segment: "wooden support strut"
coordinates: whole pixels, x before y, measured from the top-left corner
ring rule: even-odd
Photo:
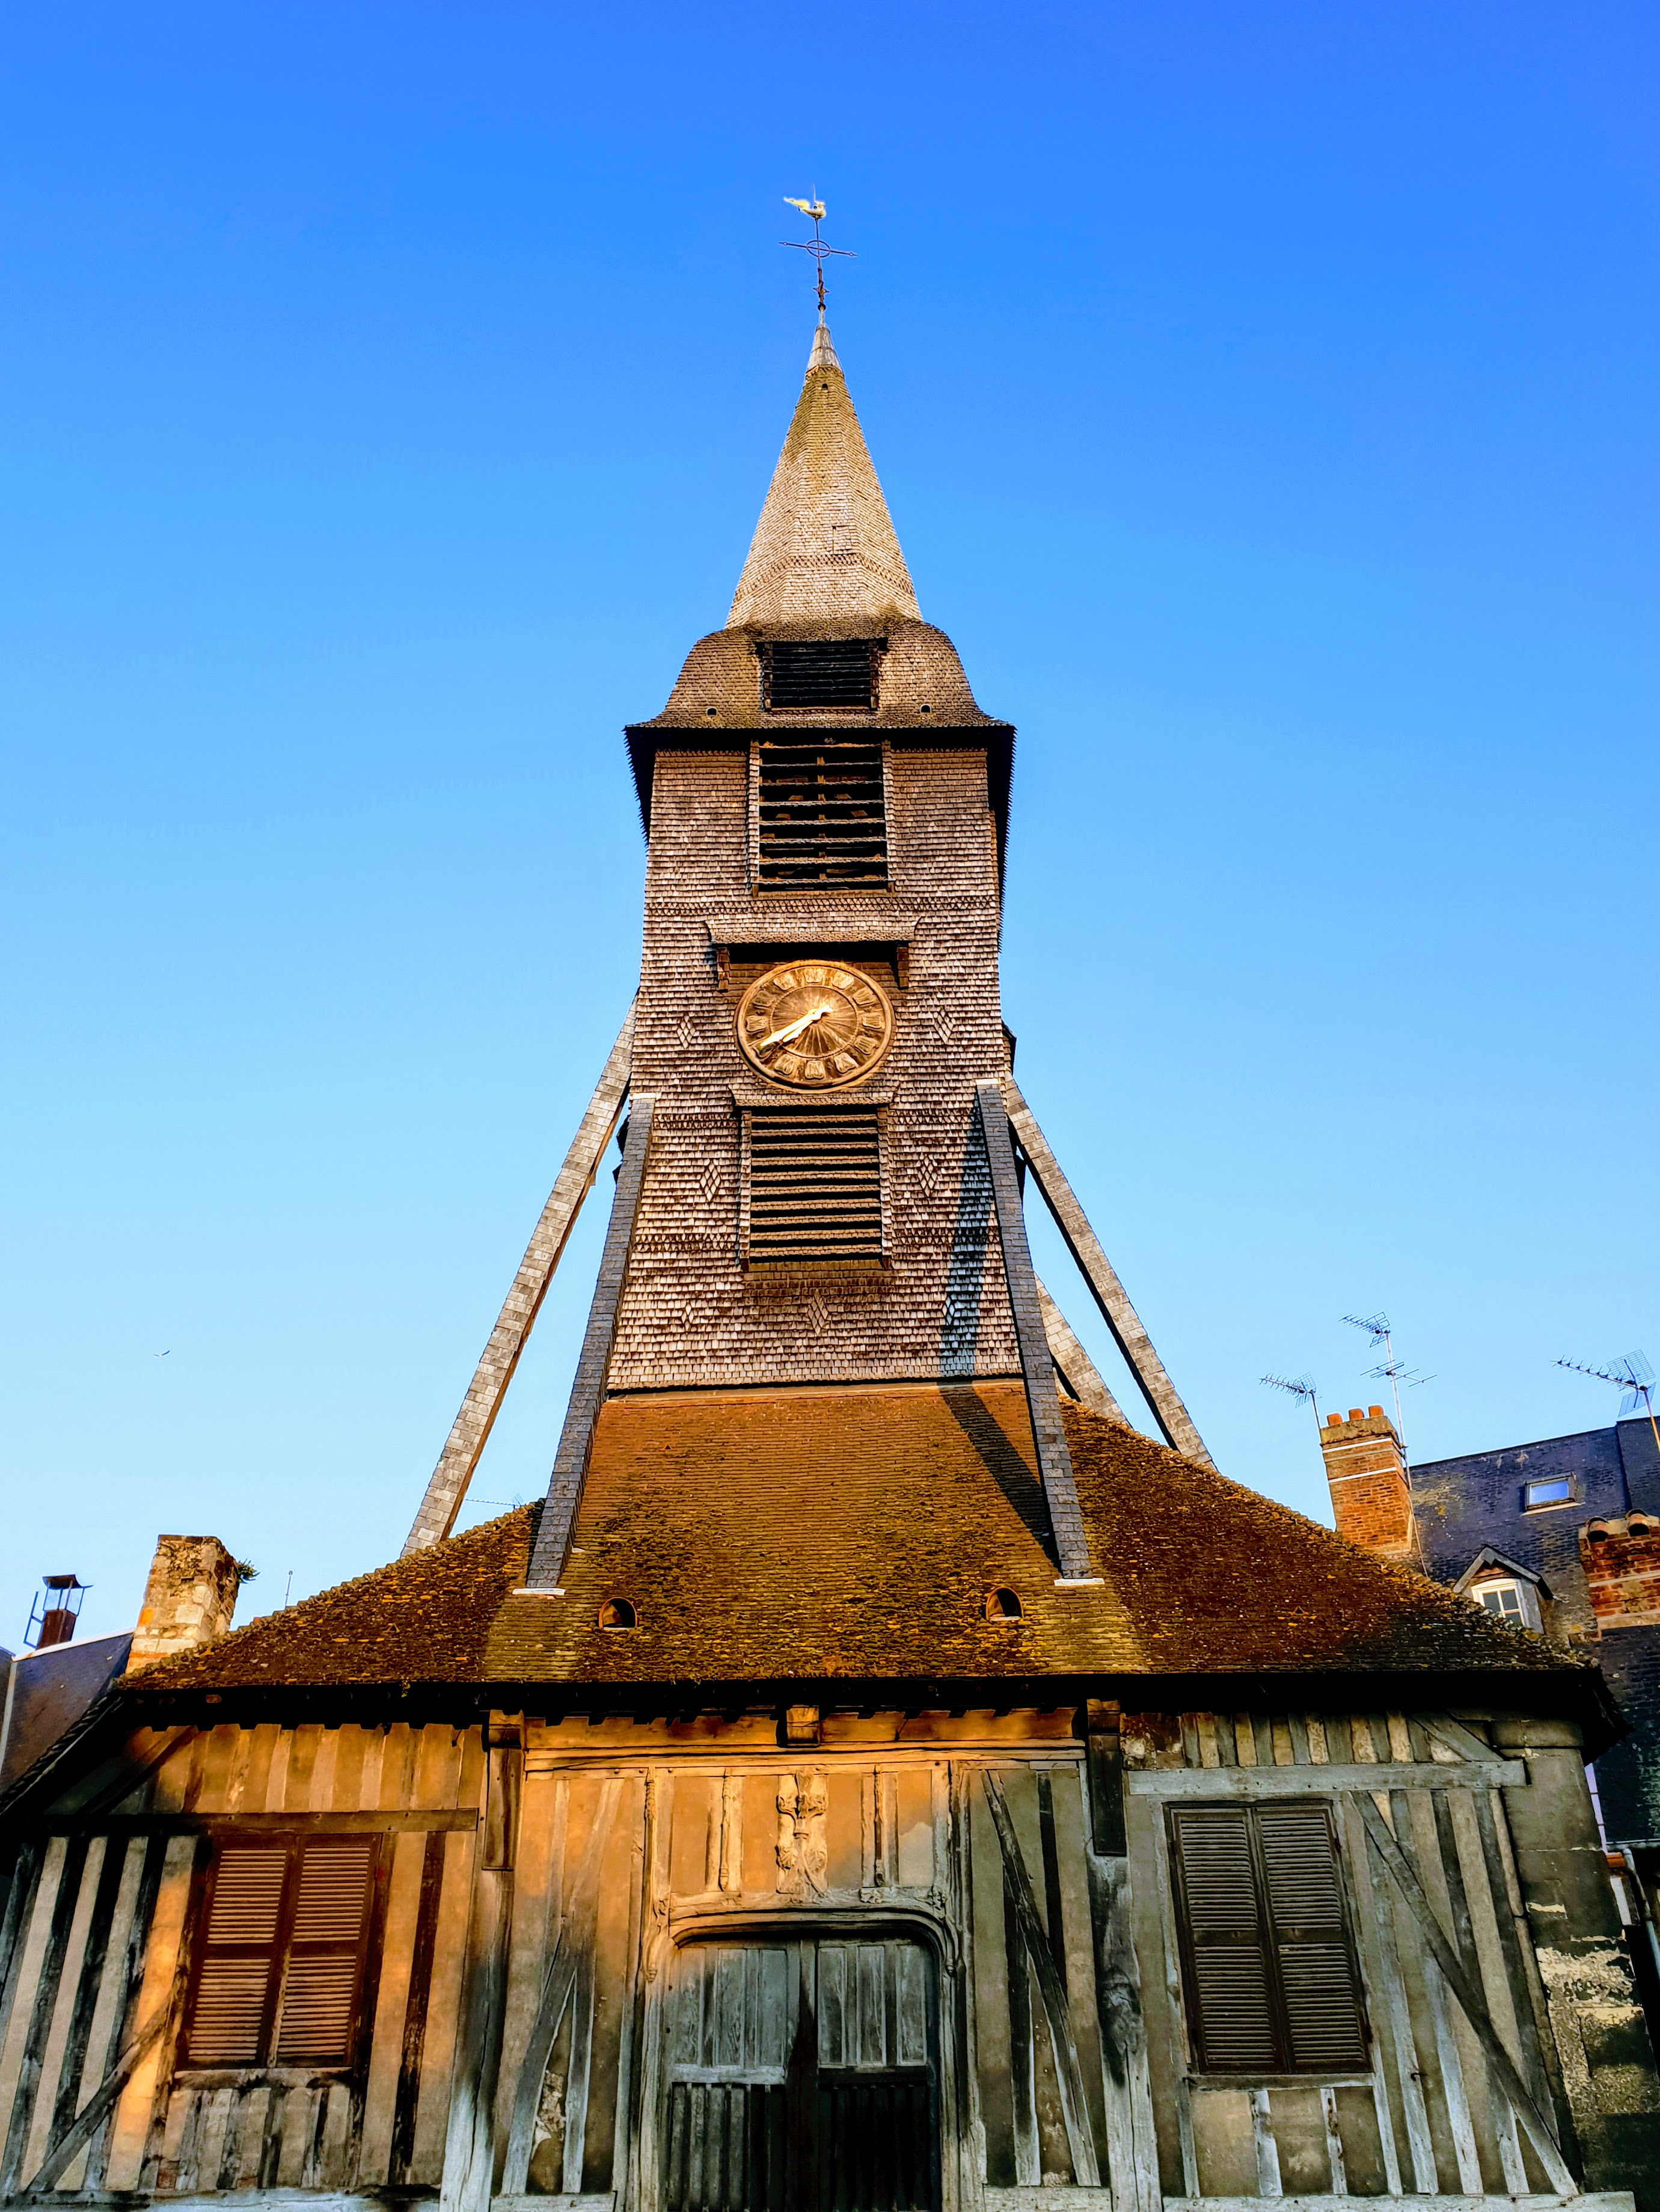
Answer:
[[[643,1184],[655,1102],[654,1094],[634,1094],[626,1142],[590,1315],[536,1543],[526,1577],[528,1589],[556,1589],[567,1554],[591,1451],[617,1329],[618,1311]]]
[[[1012,1078],[1006,1075],[1000,1086],[1008,1117],[1043,1196],[1119,1348],[1135,1376],[1161,1433],[1169,1445],[1201,1465],[1213,1468],[1213,1463],[1128,1297]]]
[[[419,1551],[448,1536],[582,1204],[621,1115],[629,1085],[634,1021],[630,1006],[471,1380],[403,1548],[403,1557]]]
[[[1094,1577],[1060,1407],[1054,1362],[1044,1328],[1025,1231],[1008,1122],[997,1079],[988,1077],[976,1084],[1000,1238],[1042,1480],[1063,1581],[1091,1581]]]
[[[1074,1398],[1092,1412],[1128,1426],[1123,1413],[1089,1356],[1041,1279],[1033,1276],[1038,1305],[1053,1361],[1062,1384]]]

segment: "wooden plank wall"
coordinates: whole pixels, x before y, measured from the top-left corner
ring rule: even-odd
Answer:
[[[176,2193],[286,2186],[331,2190],[438,2179],[459,1972],[483,1761],[479,1734],[397,1723],[384,1730],[268,1725],[143,1735],[56,1806],[38,1852],[27,1845],[11,1891],[17,1924],[13,1959],[0,1988],[0,2112],[8,2115],[0,2197],[27,2186],[59,2136],[148,2025],[163,2023],[90,2140],[56,2179],[59,2191]],[[183,2012],[198,1868],[215,1828],[247,1819],[368,1827],[384,1833],[367,1996],[374,2026],[360,2076],[219,2074],[174,2079],[172,2059]]]
[[[1128,2212],[1209,2197],[1540,2194],[1554,2202],[1552,2146],[1524,2113],[1569,2142],[1573,2121],[1510,1849],[1503,1794],[1526,1777],[1468,1729],[1397,1716],[1124,1716],[1092,1707],[1087,1751],[1068,1712],[826,1723],[822,1741],[781,1748],[772,1720],[690,1725],[569,1723],[514,1729],[508,1834],[478,1731],[258,1727],[140,1739],[61,1804],[23,1854],[0,1929],[0,2113],[8,2116],[0,2196],[21,2189],[149,2022],[163,2026],[53,2183],[58,2192],[431,2190],[445,2181],[453,2085],[472,2079],[457,2022],[488,1985],[502,2025],[471,2153],[503,2197],[621,2194],[629,2212],[656,2204],[667,2098],[660,2016],[678,1944],[812,1922],[822,1931],[879,1923],[935,1951],[945,2212],[1015,2211],[1030,2189],[1082,2188]],[[1336,1808],[1373,2035],[1371,2064],[1344,2080],[1217,2082],[1195,2074],[1184,2036],[1164,1825],[1169,1802],[1307,1791]],[[373,2030],[356,2076],[174,2076],[198,1863],[216,1827],[260,1817],[375,1828],[384,1834],[370,1973]],[[1450,1946],[1440,1965],[1414,1914],[1426,1899]],[[446,2201],[482,2203],[481,2185],[451,2177]],[[495,1985],[467,1949],[500,1948]]]

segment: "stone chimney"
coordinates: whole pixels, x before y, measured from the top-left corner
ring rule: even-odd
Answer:
[[[217,1538],[165,1534],[159,1538],[131,1646],[127,1672],[205,1646],[225,1634],[229,1627],[243,1574],[239,1564]]]
[[[1417,1544],[1408,1471],[1396,1431],[1379,1405],[1350,1410],[1347,1419],[1337,1414],[1329,1414],[1321,1431],[1321,1444],[1338,1533],[1360,1547],[1402,1563],[1416,1562]]]

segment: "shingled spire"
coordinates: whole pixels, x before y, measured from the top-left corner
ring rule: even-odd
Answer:
[[[728,616],[728,629],[751,625],[871,623],[921,619],[911,581],[826,325],[819,322],[801,391]]]

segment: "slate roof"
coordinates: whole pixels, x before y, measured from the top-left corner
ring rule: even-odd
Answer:
[[[520,1592],[538,1507],[526,1507],[238,1630],[208,1650],[147,1669],[141,1692],[411,1683],[616,1687],[819,1680],[1028,1681],[1046,1676],[1549,1675],[1594,1701],[1595,1668],[1506,1626],[1424,1577],[1383,1564],[1300,1516],[1079,1407],[1066,1411],[1076,1475],[1102,1588],[1057,1590],[1021,1385],[1012,1382],[651,1395],[612,1399],[603,1409],[562,1597]],[[985,1623],[982,1599],[997,1585],[1017,1592],[1024,1618],[1012,1626]],[[639,1627],[618,1633],[597,1625],[601,1601],[621,1595],[638,1607]]]

